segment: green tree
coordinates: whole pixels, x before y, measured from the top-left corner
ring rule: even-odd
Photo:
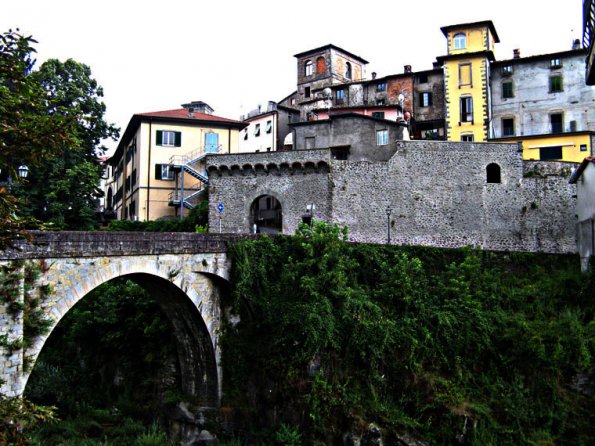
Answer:
[[[54,157],[64,145],[76,146],[78,142],[74,130],[75,122],[70,115],[62,113],[47,113],[50,108],[59,110],[61,106],[48,101],[42,86],[32,74],[35,61],[33,57],[35,50],[32,45],[37,42],[30,36],[26,36],[17,31],[10,31],[0,34],[0,175],[2,183],[0,187],[0,249],[5,248],[17,237],[25,235],[25,229],[30,222],[18,215],[19,205],[13,194],[18,188],[18,178],[16,171],[19,165],[24,164],[31,168],[46,163]]]
[[[48,112],[52,115],[57,115],[74,122],[73,133],[76,143],[66,142],[60,145],[59,154],[51,164],[32,168],[26,194],[31,214],[36,218],[51,223],[58,229],[71,229],[86,230],[93,229],[96,225],[95,213],[97,199],[103,194],[99,188],[101,173],[101,168],[98,157],[106,151],[101,141],[108,139],[117,139],[120,130],[105,120],[106,105],[101,101],[103,90],[92,77],[91,70],[88,66],[70,59],[65,62],[52,59],[43,63],[32,76],[44,91],[44,99],[48,105]]]

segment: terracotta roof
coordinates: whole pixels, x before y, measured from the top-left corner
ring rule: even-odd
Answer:
[[[163,111],[140,113],[136,114],[136,116],[166,118],[183,119],[203,121],[215,121],[219,122],[240,123],[240,121],[209,114],[194,112],[192,117],[190,117],[188,111],[183,108],[181,109],[167,110]]]
[[[595,164],[595,156],[588,156],[584,158],[584,159],[577,169],[572,175],[569,181],[571,184],[575,184],[580,177],[582,173],[586,168],[589,163],[591,163]]]
[[[496,43],[500,42],[499,38],[493,23],[490,19],[485,21],[481,21],[469,23],[458,24],[441,27],[441,30],[446,37],[447,33],[452,30],[481,27],[485,26],[489,27],[492,34]]]

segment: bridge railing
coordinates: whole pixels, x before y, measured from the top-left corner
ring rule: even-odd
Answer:
[[[227,251],[227,242],[249,238],[248,234],[205,234],[183,233],[145,232],[86,232],[68,231],[52,232],[32,231],[33,239],[30,243],[24,241],[15,243],[15,248],[0,252],[0,260],[39,258],[85,257],[110,256],[209,253],[223,253]]]

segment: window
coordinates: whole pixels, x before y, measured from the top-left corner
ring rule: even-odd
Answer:
[[[313,64],[311,60],[309,60],[305,62],[305,68],[304,72],[305,76],[311,76],[313,73]]]
[[[372,117],[375,118],[380,119],[384,119],[385,113],[383,112],[372,112]]]
[[[514,119],[512,118],[503,118],[502,121],[502,135],[503,137],[510,136],[514,136],[515,132],[514,127]]]
[[[379,92],[385,92],[386,90],[387,84],[384,82],[383,82],[376,85],[376,91]]]
[[[350,63],[351,62],[346,62],[346,70],[345,77],[349,79],[352,79],[352,67]]]
[[[266,123],[266,128],[265,130],[267,134],[270,134],[272,131],[272,120],[268,120]]]
[[[208,153],[217,153],[219,146],[218,138],[218,134],[214,132],[208,132],[206,133],[205,134],[205,152]]]
[[[376,100],[376,105],[385,105],[386,103],[386,99],[384,98],[380,98]]]
[[[562,159],[562,147],[560,146],[556,146],[554,147],[543,147],[539,149],[540,151],[540,160],[555,160]]]
[[[254,135],[255,137],[259,137],[260,135],[260,123],[256,123],[258,124],[255,124]]]
[[[335,97],[337,101],[343,101],[345,97],[345,90],[341,89],[342,90],[337,90],[335,93]]]
[[[502,71],[501,71],[503,76],[507,76],[512,74],[513,73],[513,69],[512,65],[506,65],[502,67]]]
[[[420,84],[424,84],[428,82],[428,75],[426,74],[420,74],[418,78],[419,85]]]
[[[501,183],[501,170],[499,165],[495,163],[490,163],[486,168],[486,182],[489,183]]]
[[[307,98],[309,98],[311,94],[311,91],[309,86],[307,87],[305,87],[304,92],[304,96]]]
[[[248,140],[248,139],[249,135],[248,137],[249,131],[248,133],[248,129],[247,127],[244,131],[244,140]]]
[[[388,143],[388,130],[379,130],[375,133],[377,133],[377,145],[387,145]]]
[[[459,87],[468,85],[472,87],[472,73],[471,69],[472,67],[471,63],[465,63],[463,64],[459,64]]]
[[[563,114],[561,113],[554,113],[550,115],[551,131],[551,133],[562,133],[563,131]]]
[[[554,75],[549,78],[549,87],[550,87],[549,91],[550,93],[554,93],[563,91],[562,77],[559,75]]]
[[[464,142],[473,142],[474,140],[474,135],[472,134],[465,134],[461,135],[461,141]]]
[[[562,66],[561,59],[557,57],[555,58],[550,59],[550,69],[552,69],[561,68]]]
[[[430,92],[421,92],[419,95],[419,103],[420,107],[427,107],[432,106],[432,93]]]
[[[158,146],[179,147],[181,146],[181,132],[171,131],[167,131],[157,130],[156,143]]]
[[[508,81],[510,82],[503,82],[502,85],[502,98],[505,99],[512,98],[514,97],[513,90],[513,85],[512,81]]]
[[[587,151],[587,145],[585,144],[581,144],[580,147],[580,151],[583,152]]]
[[[316,73],[319,74],[324,74],[326,70],[326,62],[324,58],[324,57],[321,56],[317,58],[316,63]]]
[[[162,180],[166,180],[170,181],[174,180],[174,172],[171,166],[167,164],[156,164],[155,167],[155,179]]]
[[[460,100],[460,122],[473,122],[473,101],[472,97],[462,97]]]
[[[461,33],[454,35],[453,42],[454,48],[455,50],[464,49],[466,48],[466,35],[462,33]]]

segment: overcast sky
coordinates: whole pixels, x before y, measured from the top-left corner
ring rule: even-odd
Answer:
[[[582,39],[582,0],[428,0],[408,1],[262,0],[242,1],[220,0],[103,0],[94,2],[81,0],[2,0],[0,11],[0,33],[15,28],[37,40],[38,64],[49,58],[64,60],[71,58],[91,66],[93,75],[104,88],[108,120],[124,130],[133,113],[173,109],[188,101],[201,100],[210,104],[218,115],[235,119],[269,100],[279,101],[296,89],[296,53],[332,43],[368,60],[367,75],[374,71],[380,76],[403,72],[403,66],[409,64],[417,71],[431,68],[436,56],[446,54],[446,43],[439,27],[455,24],[486,20],[493,21],[501,41],[496,47],[496,59],[511,59],[513,48],[520,48],[522,56],[569,50],[573,39]],[[107,143],[114,149],[117,143]]]

